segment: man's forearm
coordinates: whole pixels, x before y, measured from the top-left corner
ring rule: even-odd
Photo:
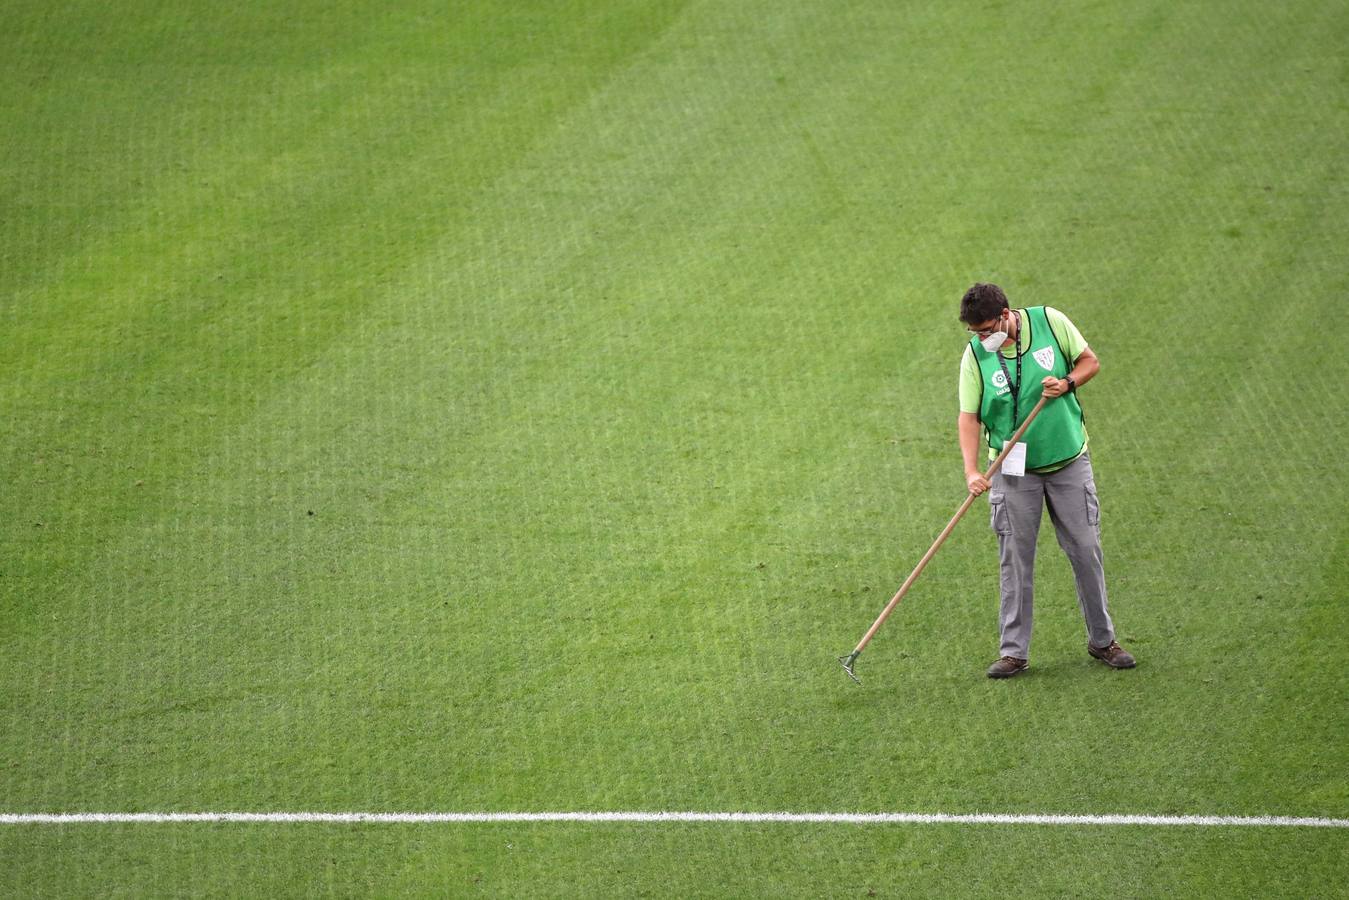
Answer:
[[[1099,360],[1088,347],[1077,359],[1069,375],[1076,386],[1080,387],[1092,379],[1100,370]]]
[[[979,472],[979,453],[981,426],[976,415],[970,413],[960,412],[958,420],[958,436],[966,473]]]

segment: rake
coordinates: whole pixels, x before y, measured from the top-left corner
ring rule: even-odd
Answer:
[[[962,503],[954,515],[850,654],[837,658],[847,674],[855,683],[862,684],[853,669],[857,659],[903,597],[973,503],[976,496],[972,491]],[[1010,438],[983,476],[989,481],[999,470],[1006,456],[1023,435],[1049,398],[1042,395],[1026,419]]]

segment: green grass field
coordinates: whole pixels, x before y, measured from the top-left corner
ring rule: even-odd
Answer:
[[[1349,494],[1337,449],[1349,438],[1340,325],[1349,288],[1349,8],[1341,3],[760,3],[41,4],[21,0],[0,10],[0,467],[0,812],[667,810],[1349,816]],[[0,826],[0,895],[282,895],[765,896],[1331,896],[1349,893],[1346,829],[648,824]],[[998,650],[996,549],[981,500],[859,661],[860,689],[833,660],[853,646],[965,495],[955,432],[960,293],[976,279],[1000,282],[1015,303],[1068,311],[1103,362],[1085,390],[1114,619],[1139,668],[1116,673],[1087,658],[1069,570],[1048,527],[1042,530],[1033,672],[1008,683],[982,677]]]

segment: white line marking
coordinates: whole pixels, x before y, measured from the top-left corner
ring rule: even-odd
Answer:
[[[568,822],[601,823],[723,823],[900,824],[970,824],[985,825],[1270,827],[1349,828],[1349,819],[1318,817],[1159,815],[1119,814],[1090,815],[1052,814],[834,813],[662,812],[619,812],[378,813],[360,812],[334,813],[307,812],[89,813],[0,813],[0,825],[245,823],[408,824],[451,823],[547,823]]]

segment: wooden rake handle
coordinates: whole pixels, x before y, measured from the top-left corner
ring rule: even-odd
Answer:
[[[970,507],[977,496],[971,491],[954,515],[855,648],[852,655],[860,654],[874,636]],[[998,472],[1006,456],[1021,437],[1050,398],[1043,395],[1022,424],[1005,444],[1002,450],[991,464],[984,477],[989,480]]]

